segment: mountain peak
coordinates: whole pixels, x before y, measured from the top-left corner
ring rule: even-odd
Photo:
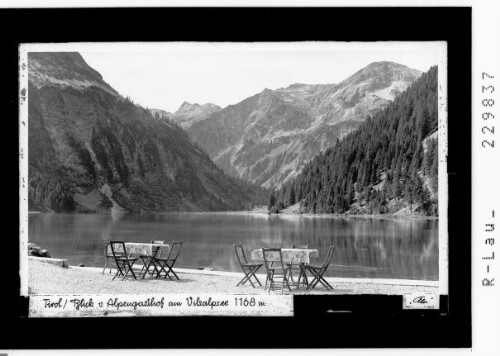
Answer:
[[[373,62],[367,65],[365,68],[370,67],[377,67],[386,66],[399,67],[403,67],[408,68],[407,66],[395,62],[389,61],[375,61],[377,62]]]
[[[98,87],[118,97],[117,92],[103,80],[102,75],[88,65],[79,52],[28,52],[28,58],[29,79],[32,84],[39,88],[48,85],[69,86],[80,90],[92,86]]]
[[[221,109],[220,107],[214,104],[210,103],[201,104],[195,103],[190,103],[186,101],[184,101],[179,108],[174,114],[179,115],[177,114],[187,113],[195,111],[212,111],[217,110],[217,111]]]
[[[200,107],[200,104],[196,103],[189,103],[188,101],[184,101],[181,105],[179,109],[179,110],[187,108],[198,107]]]
[[[346,89],[346,98],[357,97],[360,95],[374,95],[390,101],[397,95],[403,91],[413,82],[421,76],[422,72],[398,63],[387,61],[381,61],[377,62],[372,62],[349,77],[340,83],[339,87]]]
[[[178,123],[184,127],[190,126],[193,122],[207,117],[213,113],[221,110],[220,106],[210,103],[206,103],[201,105],[197,103],[192,104],[186,101],[184,101],[177,111],[173,113],[172,117],[174,121]]]
[[[414,80],[420,76],[422,72],[418,70],[410,68],[405,65],[389,61],[380,61],[376,62],[372,62],[352,75],[350,78],[364,74],[369,75],[374,75],[379,76],[392,73],[401,76],[407,77],[409,79]]]

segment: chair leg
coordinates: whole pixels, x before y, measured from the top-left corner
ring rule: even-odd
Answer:
[[[112,280],[113,280],[118,276],[119,276],[123,275],[122,268],[122,266],[118,263],[116,263],[117,270]]]
[[[315,278],[312,288],[315,288],[316,286],[320,281],[319,277],[317,278]]]
[[[134,263],[131,264],[133,265],[129,265],[130,271],[132,274],[134,278],[134,279],[138,279],[137,278],[132,268]]]
[[[122,281],[125,280],[125,279],[129,273],[130,272],[134,278],[135,279],[137,279],[132,267],[134,263],[131,264],[126,262],[122,262],[124,263],[119,268],[119,270],[115,276],[116,277],[120,272],[120,276],[123,276]]]
[[[125,271],[123,275],[122,281],[125,280],[126,277],[128,273],[127,268],[127,266],[124,267]]]
[[[246,276],[247,280],[249,281],[253,288],[255,288],[255,286],[251,279],[252,274],[252,270],[250,269]],[[246,281],[242,283],[243,285]]]
[[[165,269],[165,264],[161,262],[159,264],[160,269],[157,275],[157,278],[161,278],[161,273],[164,272],[165,272],[165,274],[164,278],[166,278],[167,272]]]
[[[239,286],[240,284],[243,285],[248,281],[251,283],[252,287],[256,288],[255,287],[255,286],[251,279],[252,275],[254,277],[259,286],[263,286],[262,285],[254,273],[261,267],[259,266],[255,267],[246,267],[249,269],[248,272],[243,268],[243,272],[245,273],[245,277],[236,285]]]
[[[245,275],[241,281],[236,286],[243,285],[248,281],[250,282],[253,288],[255,288],[254,284],[253,283],[250,278],[251,276],[251,267],[250,269],[247,273],[243,268]]]
[[[309,284],[306,272],[306,268],[304,266],[302,270],[302,271],[306,287],[309,285]]]
[[[146,268],[146,261],[145,263],[144,259],[142,259],[143,264],[141,269],[139,273],[141,275],[143,270]]]
[[[323,280],[326,285],[325,287],[328,289],[333,290],[333,287],[325,280],[327,279],[323,279]]]
[[[315,282],[313,288],[319,283],[320,283],[325,287],[328,289],[328,288],[323,282],[323,275],[325,271],[326,270],[321,270],[319,271],[320,272],[316,271],[316,275]]]
[[[317,283],[318,277],[317,273],[314,269],[310,269],[311,274],[313,275],[313,279],[308,286],[307,289],[313,289]]]
[[[293,284],[294,281],[293,278],[293,273],[291,271],[292,263],[290,266],[290,278]]]
[[[154,269],[151,272],[150,270],[152,265],[153,267],[154,268],[154,262],[152,258],[149,262],[149,264],[146,270],[145,274],[149,273],[150,276],[153,276],[154,274]]]
[[[151,272],[151,276],[154,276],[156,272],[156,276],[159,272],[157,268],[156,263],[154,261],[153,259],[153,261],[152,264],[153,262],[154,271]]]
[[[146,262],[147,264],[148,265],[143,265],[143,268],[142,267],[140,275],[142,272],[142,270],[145,269],[144,273],[142,275],[143,280],[147,274],[148,273],[151,266],[152,260],[151,262],[148,258]]]
[[[105,262],[102,272],[103,275],[105,271],[105,269],[106,267],[108,262],[108,258],[106,256],[105,261]]]
[[[313,269],[309,269],[314,276],[314,278],[311,282],[307,289],[311,289],[315,288],[318,283],[321,283],[325,288],[329,290],[333,290],[333,287],[324,279],[323,275],[326,270],[320,270],[319,272]]]
[[[258,286],[262,286],[262,285],[259,280],[255,274],[260,268],[260,266],[258,266],[256,267],[251,270],[251,276],[253,276],[258,284],[260,285]]]
[[[173,273],[177,280],[181,280],[180,279],[173,269],[171,269],[172,274]]]
[[[170,273],[171,269],[169,264],[167,263],[169,262],[165,262],[163,270],[165,271],[165,275],[164,278],[165,280],[168,276],[171,281],[172,278],[170,277]]]
[[[316,281],[315,286],[319,283],[321,283],[324,287],[328,289],[328,288],[324,283],[321,278],[318,278]]]
[[[124,263],[126,264],[126,268],[129,268],[127,269],[126,270],[122,280],[126,280],[125,279],[129,272],[131,273],[135,280],[136,279],[137,279],[135,274],[132,268],[134,263],[130,264],[131,263]]]
[[[284,280],[284,282],[286,282],[288,290],[291,292],[291,290],[289,282],[287,276],[287,271],[285,271]],[[291,269],[288,270],[288,275],[291,276]]]
[[[333,288],[323,277],[323,275],[321,275],[319,279],[319,281],[326,289],[333,290]]]
[[[170,274],[170,271],[172,273],[177,280],[181,280],[179,278],[173,269],[173,264],[171,265],[167,265],[169,269],[168,274]],[[169,277],[170,279],[170,276]]]
[[[274,282],[274,277],[272,272],[268,274],[269,286],[268,292],[269,294],[272,288],[273,290]],[[267,285],[267,279],[266,281],[266,287]]]
[[[255,288],[255,286],[250,277],[251,277],[251,271],[249,271],[249,275],[246,276],[248,276],[247,279],[249,281],[253,288]]]
[[[262,287],[262,285],[259,279],[253,274],[254,277],[259,286]]]

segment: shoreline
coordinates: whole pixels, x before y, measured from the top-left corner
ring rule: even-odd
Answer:
[[[263,287],[254,288],[248,284],[237,287],[238,282],[243,278],[243,273],[214,271],[209,271],[174,268],[180,280],[159,279],[149,278],[133,280],[133,277],[128,277],[123,281],[119,278],[112,280],[114,272],[110,274],[108,268],[103,275],[101,267],[62,267],[49,264],[39,260],[30,260],[28,264],[28,294],[112,294],[183,293],[254,294],[267,294]],[[439,293],[439,281],[371,279],[362,279],[327,277],[326,279],[333,287],[334,291],[328,291],[320,285],[311,290],[306,290],[304,286],[298,289],[292,287],[292,294],[367,294],[400,295],[408,293]],[[264,286],[265,274],[256,274]],[[142,266],[139,265],[133,269],[138,272]],[[289,290],[284,293],[290,294]]]
[[[252,210],[228,211],[182,211],[160,212],[115,212],[60,212],[46,211],[28,211],[28,214],[64,214],[73,215],[77,214],[84,215],[114,215],[112,214],[127,215],[129,214],[134,215],[152,214],[156,215],[173,214],[183,214],[187,213],[192,214],[210,214],[221,215],[225,214],[230,215],[253,215],[269,217],[295,217],[314,218],[357,219],[394,219],[392,220],[401,219],[430,220],[439,220],[439,216],[427,216],[407,214],[399,214],[395,213],[389,214],[336,214],[316,214],[308,213],[286,212],[282,212],[275,214],[270,214],[266,211],[259,209],[254,209]]]
[[[301,213],[290,213],[268,214],[265,215],[286,216],[293,216],[309,218],[340,218],[351,219],[355,218],[364,219],[408,219],[431,220],[439,220],[439,217],[429,216],[413,215],[391,214],[373,214],[369,215],[367,214],[363,215],[349,214],[323,214]]]

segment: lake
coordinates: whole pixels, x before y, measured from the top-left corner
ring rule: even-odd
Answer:
[[[360,218],[280,216],[240,212],[230,213],[183,213],[113,215],[34,213],[29,213],[29,240],[47,250],[56,258],[68,258],[70,266],[82,263],[86,266],[101,267],[104,263],[102,240],[120,239],[130,242],[149,242],[153,240],[163,240],[170,244],[172,240],[183,240],[183,247],[176,266],[188,268],[211,267],[216,270],[241,272],[234,253],[233,244],[243,243],[248,259],[252,249],[264,247],[290,247],[294,244],[306,244],[319,250],[319,256],[313,263],[321,264],[331,243],[336,246],[333,261],[325,275],[335,277],[388,278],[438,280],[438,220],[402,218]]]

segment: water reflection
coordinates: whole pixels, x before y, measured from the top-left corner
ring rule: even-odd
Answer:
[[[233,248],[234,242],[243,244],[248,255],[252,249],[263,247],[289,247],[293,244],[306,244],[319,250],[317,263],[321,263],[331,243],[337,246],[332,265],[327,272],[327,276],[374,278],[394,278],[438,280],[438,221],[400,218],[394,219],[360,218],[330,218],[286,217],[239,213],[170,213],[166,214],[122,214],[113,216],[85,214],[29,214],[29,241],[36,243],[49,250],[54,257],[69,258],[72,265],[83,263],[87,266],[99,266],[103,264],[102,241],[108,239],[122,239],[126,241],[145,242],[152,240],[184,240],[183,250],[178,262],[179,266],[192,268],[211,267],[217,270],[239,271]]]

